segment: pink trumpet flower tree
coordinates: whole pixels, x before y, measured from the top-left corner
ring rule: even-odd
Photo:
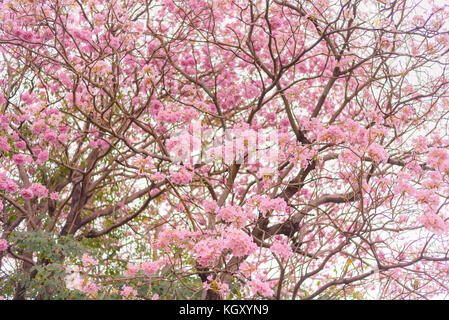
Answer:
[[[0,6],[0,295],[5,299],[422,299],[447,297],[449,286],[449,27],[449,6],[442,1],[392,0],[2,0]]]

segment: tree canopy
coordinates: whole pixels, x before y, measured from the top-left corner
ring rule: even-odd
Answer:
[[[0,297],[8,299],[422,299],[447,297],[449,282],[449,130],[448,61],[449,43],[449,6],[438,1],[378,0],[3,0],[0,4]]]

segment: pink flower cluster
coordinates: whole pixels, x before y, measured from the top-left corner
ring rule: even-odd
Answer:
[[[344,141],[346,137],[346,134],[345,129],[341,126],[330,126],[329,128],[322,130],[319,134],[318,139],[322,141],[334,143],[336,144]]]
[[[150,180],[155,182],[159,182],[164,180],[166,177],[166,175],[162,173],[158,172],[155,173],[150,175]]]
[[[207,276],[207,281],[203,282],[203,289],[205,290],[209,290],[213,287],[213,291],[218,291],[223,299],[228,299],[225,297],[228,297],[230,292],[228,284],[221,282],[216,279],[214,279],[212,275]]]
[[[15,147],[19,150],[24,150],[26,147],[26,143],[23,141],[16,141],[15,143]]]
[[[443,177],[439,172],[435,171],[428,173],[429,178],[424,181],[423,180],[422,186],[429,189],[435,189],[439,187],[443,182]]]
[[[37,198],[41,198],[49,196],[48,195],[48,190],[46,187],[39,183],[34,183],[31,185],[31,189],[33,193]]]
[[[273,295],[273,291],[271,288],[270,284],[267,282],[262,281],[258,279],[250,280],[247,284],[253,293],[254,294],[259,294],[265,297],[270,297]]]
[[[241,207],[237,206],[225,206],[227,207],[220,208],[217,213],[216,218],[224,221],[230,223],[236,227],[243,227],[247,221],[248,219],[253,221],[255,217],[252,213],[252,211],[248,210],[243,211]]]
[[[358,123],[351,119],[346,119],[344,124],[344,128],[346,133],[346,138],[347,142],[363,146],[363,145],[367,145],[368,141],[368,130],[364,128]]]
[[[436,214],[432,213],[427,213],[423,215],[417,220],[424,226],[424,227],[436,234],[440,235],[448,232],[449,230],[449,225],[445,220],[444,222],[443,218]]]
[[[42,164],[48,160],[49,158],[49,154],[48,150],[42,150],[38,148],[34,148],[36,149],[33,149],[33,153],[37,156],[37,160],[34,162],[38,165]]]
[[[270,251],[280,257],[285,261],[289,258],[292,253],[292,250],[288,243],[286,239],[279,236],[277,236],[274,241],[270,248]]]
[[[0,239],[0,251],[3,251],[7,250],[8,246],[8,244],[6,240],[4,239]]]
[[[138,273],[139,269],[140,269],[138,264],[130,263],[128,263],[127,268],[127,270],[125,272],[125,276],[127,277],[131,277]]]
[[[402,172],[398,174],[398,179],[393,189],[394,193],[399,195],[404,194],[412,195],[415,191],[414,187],[409,182],[411,178],[408,174]]]
[[[157,116],[158,120],[163,122],[170,123],[175,123],[179,121],[187,122],[198,117],[198,116],[197,112],[193,109],[181,109],[178,107],[173,105],[173,106],[166,107],[165,109],[159,111]]]
[[[30,104],[34,102],[39,99],[35,93],[31,93],[25,92],[20,97],[22,101],[28,104]]]
[[[0,128],[2,128],[6,130],[9,128],[10,121],[11,117],[9,114],[0,114]]]
[[[373,143],[368,147],[367,151],[369,156],[376,162],[388,163],[387,162],[389,158],[389,155],[381,145],[377,143]]]
[[[148,276],[156,273],[162,265],[163,261],[148,261],[150,262],[145,262],[141,264],[141,268],[144,273]]]
[[[122,296],[122,297],[126,299],[132,297],[136,297],[137,295],[137,291],[131,287],[129,286],[124,286],[121,291],[120,293]]]
[[[158,249],[165,248],[174,243],[178,244],[181,243],[191,235],[191,233],[189,230],[177,229],[172,229],[166,228],[161,231],[157,240],[153,245],[154,249]]]
[[[10,193],[14,193],[18,190],[18,186],[15,182],[11,180],[6,178],[6,175],[1,175],[0,178],[0,190],[5,191]]]
[[[413,142],[415,151],[422,153],[427,151],[428,149],[428,142],[426,137],[422,136],[419,136],[415,138],[411,141]]]
[[[6,137],[0,137],[0,151],[6,151],[6,152],[10,150],[10,145]]]
[[[251,202],[257,206],[257,207],[265,217],[266,213],[274,210],[280,213],[285,212],[287,209],[287,204],[284,199],[280,198],[271,198],[257,195],[257,196],[252,197]]]
[[[34,197],[33,190],[32,192],[31,188],[25,188],[27,189],[22,189],[20,193],[21,193],[21,196],[25,199],[32,199]]]
[[[224,240],[224,246],[232,251],[233,254],[238,257],[243,257],[249,255],[253,253],[257,250],[257,245],[253,241],[252,237],[243,231],[230,226],[226,230],[226,234]]]
[[[41,198],[47,197],[48,195],[48,189],[44,186],[39,183],[33,183],[29,188],[23,189],[21,191],[21,196],[25,199],[30,199],[34,197]]]
[[[446,148],[431,148],[428,153],[427,156],[427,164],[435,168],[438,168],[443,171],[449,170],[449,154]]]
[[[82,292],[88,295],[93,295],[97,294],[100,288],[98,285],[93,282],[87,281],[89,282],[82,283],[79,289]]]
[[[127,269],[125,273],[125,276],[130,277],[134,276],[136,274],[141,270],[142,270],[144,274],[148,276],[156,273],[163,264],[164,264],[165,260],[161,259],[162,260],[144,262],[135,264],[131,263],[128,264]]]
[[[212,266],[225,249],[230,250],[234,256],[242,257],[250,255],[257,250],[257,246],[253,241],[252,237],[240,229],[236,228],[233,226],[228,226],[220,231],[217,239],[210,238],[202,239],[195,244],[193,251],[199,263],[204,266]]]
[[[440,197],[432,190],[426,189],[423,189],[419,190],[415,190],[414,197],[416,200],[418,204],[424,204],[425,206],[426,211],[430,212],[434,212],[437,211],[439,203],[440,203]]]
[[[82,259],[82,263],[84,267],[88,267],[98,265],[98,263],[95,259],[90,256],[86,254],[83,254]]]
[[[182,167],[179,171],[175,172],[171,172],[170,177],[171,180],[176,184],[182,185],[186,185],[189,184],[192,180],[192,173],[188,171],[185,167]]]
[[[44,133],[47,131],[48,127],[46,123],[42,120],[38,120],[34,122],[32,127],[31,128],[32,132],[35,134],[39,134]]]
[[[59,193],[57,192],[53,192],[51,193],[50,194],[50,199],[55,200],[59,200]]]
[[[345,149],[341,151],[338,157],[340,163],[356,165],[360,160],[360,156],[357,154],[352,150],[348,149]]]
[[[32,158],[29,156],[21,154],[14,154],[12,158],[13,161],[18,165],[22,165],[27,163],[31,163],[32,162]]]
[[[136,159],[133,162],[133,164],[140,168],[140,170],[144,170],[151,169],[155,168],[155,167],[153,163],[153,159],[150,157],[142,158],[144,157]]]
[[[194,252],[197,258],[198,263],[204,266],[209,266],[214,264],[220,255],[222,251],[225,247],[222,239],[217,239],[208,239],[202,240],[197,243],[194,248]]]
[[[205,211],[208,212],[214,212],[218,207],[217,203],[215,201],[209,200],[203,200],[202,205]]]

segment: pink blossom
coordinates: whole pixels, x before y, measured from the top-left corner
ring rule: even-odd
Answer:
[[[415,193],[415,189],[414,188],[410,183],[409,181],[411,178],[408,174],[404,173],[399,173],[398,176],[398,180],[396,184],[393,189],[396,194],[406,194],[411,195]]]
[[[192,180],[192,173],[188,171],[183,167],[182,169],[177,172],[172,172],[170,175],[171,180],[175,183],[177,184],[184,185],[189,184]]]
[[[267,282],[263,282],[260,280],[254,279],[256,280],[249,281],[247,284],[251,290],[254,294],[259,294],[265,297],[269,297],[273,295],[273,291],[270,286]]]
[[[12,158],[14,162],[18,165],[22,165],[26,163],[30,163],[31,162],[31,158],[28,156],[21,154],[14,154]]]
[[[15,147],[19,150],[24,150],[26,147],[26,143],[23,141],[18,141],[15,143]]]
[[[153,182],[158,182],[163,181],[166,177],[166,175],[162,173],[158,172],[155,173],[150,175],[150,180],[155,181]]]
[[[414,147],[416,151],[422,153],[427,151],[428,149],[428,145],[427,138],[423,136],[418,136],[412,140],[414,144]]]
[[[341,151],[338,158],[342,163],[346,163],[355,165],[359,160],[360,162],[360,158],[354,151],[347,149],[345,149]]]
[[[22,189],[21,192],[21,196],[25,199],[30,199],[34,197],[34,196],[33,192],[31,188],[26,188],[28,189]]]
[[[7,138],[3,137],[0,137],[0,151],[9,151],[10,149],[10,144],[8,142]]]
[[[150,196],[154,197],[155,196],[160,192],[160,189],[159,188],[155,188],[150,191]]]
[[[158,249],[167,247],[168,246],[173,243],[179,243],[183,241],[192,234],[189,230],[181,229],[174,229],[164,228],[159,235],[159,236],[157,240],[154,245],[154,249]]]
[[[89,295],[94,295],[98,293],[99,289],[100,289],[98,285],[94,283],[89,281],[90,282],[84,283],[86,284],[82,283],[81,286],[80,291],[81,291]]]
[[[446,149],[440,148],[431,148],[428,153],[427,156],[428,156],[427,163],[430,166],[437,168],[444,162],[449,159],[449,155]]]
[[[110,44],[110,46],[116,49],[119,48],[120,44],[117,38],[115,37],[111,37]]]
[[[382,146],[377,143],[372,143],[368,148],[368,150],[367,151],[369,156],[376,162],[380,162],[387,163],[389,156],[388,154]]]
[[[131,101],[131,105],[134,106],[138,105],[139,101],[139,97],[134,97]]]
[[[39,183],[34,183],[31,185],[31,189],[34,195],[35,196],[39,198],[47,197],[48,195],[48,189],[44,186]]]
[[[430,172],[429,175],[428,179],[423,182],[423,187],[428,188],[437,188],[443,183],[443,179],[442,175],[438,172]]]
[[[57,138],[57,133],[55,131],[49,130],[51,131],[47,131],[44,136],[44,139],[52,143],[56,142]]]
[[[262,213],[264,215],[268,212],[274,210],[278,212],[284,212],[287,208],[287,204],[284,199],[280,198],[272,198],[260,196],[256,196],[252,198],[252,202],[257,205],[258,208]]]
[[[215,263],[224,248],[224,244],[222,240],[209,239],[205,239],[200,241],[195,245],[194,250],[197,260],[201,265],[205,266],[209,266]]]
[[[129,286],[124,286],[121,292],[119,293],[125,298],[133,297],[137,296],[137,291],[131,287]]]
[[[220,208],[217,213],[216,218],[233,224],[238,227],[242,227],[245,224],[246,220],[246,215],[240,207],[236,206],[225,206],[227,207]]]
[[[135,275],[139,270],[139,265],[130,263],[127,265],[127,269],[125,273],[126,276],[131,277]]]
[[[82,263],[84,267],[88,267],[98,265],[98,263],[95,259],[90,256],[86,254],[83,254],[82,259]]]
[[[8,127],[9,128],[10,121],[11,117],[9,114],[3,115],[4,114],[0,114],[0,128],[3,127],[6,131]]]
[[[57,192],[53,192],[51,193],[50,194],[50,199],[55,200],[59,200],[59,193]]]
[[[286,239],[281,238],[277,238],[274,242],[270,248],[271,252],[272,252],[280,257],[282,257],[284,261],[288,259],[292,253],[292,249],[291,248],[288,244],[286,240]]]
[[[203,200],[202,205],[203,206],[205,211],[208,212],[212,212],[218,208],[217,203],[215,201],[207,200]]]
[[[243,231],[239,229],[233,227],[229,227],[226,231],[224,243],[226,248],[231,249],[235,256],[240,257],[246,256],[251,254],[257,249],[257,245],[253,241],[252,237],[247,234]]]
[[[21,100],[29,104],[33,102],[33,97],[30,93],[26,92],[24,93],[20,96]]]
[[[34,162],[39,165],[45,162],[49,159],[49,155],[48,150],[41,150],[37,155],[37,160]]]
[[[18,185],[13,181],[9,179],[5,181],[5,191],[10,192],[8,193],[13,193],[17,192],[18,188]]]
[[[145,262],[141,264],[141,267],[144,273],[148,276],[156,273],[158,270],[160,266],[160,262],[156,261],[152,262]]]
[[[7,250],[8,246],[8,244],[6,240],[4,239],[0,239],[0,251],[3,251]]]
[[[32,133],[38,134],[43,133],[47,131],[48,127],[43,120],[39,120],[35,121],[31,129],[34,132]]]
[[[440,199],[434,192],[434,191],[427,189],[422,189],[420,190],[416,190],[414,194],[415,200],[416,198],[417,203],[419,203],[427,205],[426,208],[427,209],[431,211],[435,211],[439,205]]]
[[[446,233],[449,231],[449,226],[439,215],[432,213],[426,213],[419,218],[419,222],[423,224],[427,229],[439,235]]]
[[[398,216],[398,220],[399,224],[402,224],[407,222],[409,218],[406,214],[402,214]]]

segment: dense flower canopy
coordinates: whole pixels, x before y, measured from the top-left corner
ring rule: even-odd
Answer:
[[[397,0],[19,0],[0,1],[0,295],[6,299],[295,299],[446,298],[449,284],[449,135],[448,56],[449,50],[448,7],[439,1]]]

